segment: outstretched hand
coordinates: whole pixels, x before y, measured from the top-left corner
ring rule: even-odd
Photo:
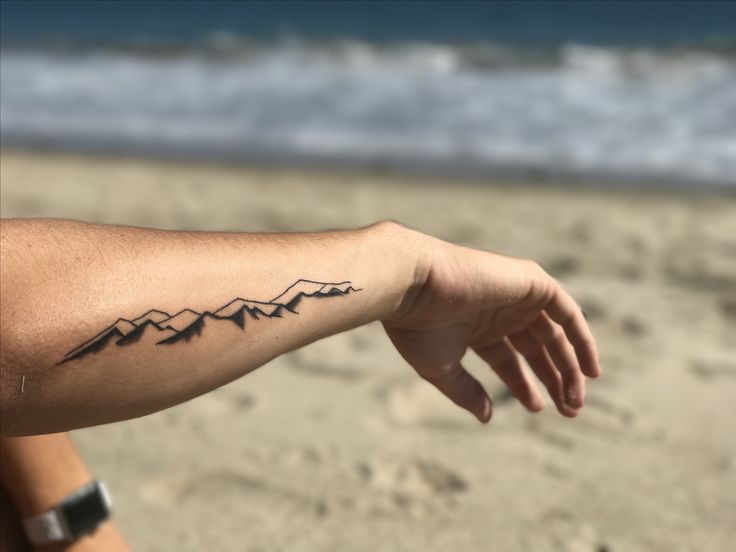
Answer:
[[[466,248],[428,238],[424,258],[417,272],[417,283],[399,314],[383,322],[387,333],[399,352],[418,373],[458,405],[472,413],[483,423],[491,419],[492,401],[482,385],[462,367],[461,360],[469,347],[476,352],[509,388],[512,394],[530,411],[542,410],[545,403],[531,376],[520,363],[519,356],[523,356],[536,376],[544,385],[560,413],[569,417],[575,417],[584,403],[586,377],[598,377],[601,371],[595,342],[580,308],[558,283],[533,262]]]

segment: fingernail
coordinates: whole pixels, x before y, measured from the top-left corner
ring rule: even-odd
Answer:
[[[484,406],[483,410],[481,414],[478,418],[481,423],[487,423],[490,419],[492,415],[492,408],[490,402],[489,402],[484,405]]]

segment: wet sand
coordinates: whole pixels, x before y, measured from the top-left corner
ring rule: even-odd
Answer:
[[[731,550],[736,540],[736,414],[736,196],[714,196],[474,182],[371,173],[237,167],[4,151],[0,157],[1,216],[66,217],[89,221],[193,230],[281,231],[352,227],[390,218],[452,241],[537,260],[579,299],[599,340],[605,376],[589,386],[588,404],[579,419],[561,419],[551,407],[534,416],[525,412],[471,353],[466,364],[487,385],[495,400],[494,421],[484,427],[446,401],[404,365],[376,324],[333,337],[284,356],[232,384],[183,405],[144,418],[75,432],[74,437],[97,475],[109,482],[115,501],[117,522],[136,550],[204,550],[425,551],[468,550],[604,552]]]

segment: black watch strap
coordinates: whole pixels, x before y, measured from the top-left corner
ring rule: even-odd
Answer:
[[[32,544],[38,545],[55,542],[72,542],[85,535],[92,533],[105,521],[110,517],[111,501],[105,485],[100,481],[95,480],[82,487],[64,499],[54,508],[38,515],[24,519],[23,523],[26,534]]]

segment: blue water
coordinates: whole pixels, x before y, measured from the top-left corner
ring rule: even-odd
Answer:
[[[1,2],[0,25],[0,135],[3,144],[237,159],[265,159],[460,170],[476,173],[578,177],[586,179],[704,185],[736,185],[736,2],[408,2],[134,3],[99,2]]]
[[[412,1],[398,2],[306,1],[226,2],[118,1],[11,1],[3,0],[0,28],[3,43],[39,43],[55,40],[93,44],[124,42],[137,38],[162,42],[189,43],[204,39],[213,31],[224,31],[261,40],[292,34],[318,40],[349,39],[371,41],[485,41],[518,44],[548,45],[574,42],[604,45],[638,45],[698,43],[722,40],[733,43],[736,26],[736,3],[724,1],[673,1],[657,0],[648,2],[591,0],[575,1]]]

